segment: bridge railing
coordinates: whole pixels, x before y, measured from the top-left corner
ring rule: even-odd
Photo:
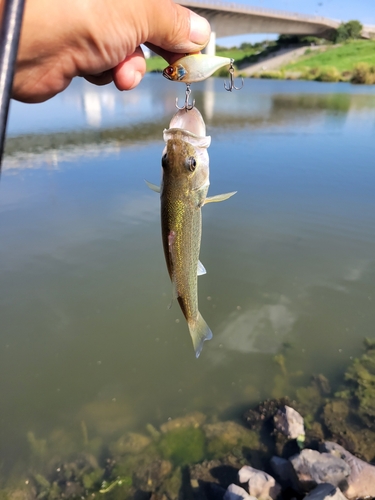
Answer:
[[[329,19],[322,16],[308,15],[274,9],[270,9],[254,6],[246,6],[232,2],[227,2],[219,0],[175,0],[177,3],[188,6],[194,6],[202,8],[221,8],[224,10],[247,13],[249,14],[253,13],[275,17],[291,19],[299,21],[313,22],[330,26],[335,27],[340,23],[340,21]]]

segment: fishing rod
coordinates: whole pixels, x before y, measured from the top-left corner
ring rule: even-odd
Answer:
[[[0,175],[1,173],[1,166],[4,147],[6,127],[14,74],[15,64],[19,43],[22,20],[24,9],[25,0],[5,0],[4,4],[2,20],[0,30]]]

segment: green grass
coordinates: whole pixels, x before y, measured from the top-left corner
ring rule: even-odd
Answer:
[[[154,56],[147,59],[146,60],[146,64],[147,72],[156,71],[161,71],[168,66],[168,64],[162,57],[158,56]]]
[[[307,68],[336,68],[339,72],[348,71],[352,71],[356,65],[361,62],[365,62],[371,65],[375,65],[375,40],[358,40],[346,43],[341,46],[334,46],[321,53],[314,53],[304,56],[295,63],[287,65],[284,69],[288,71],[303,71]]]

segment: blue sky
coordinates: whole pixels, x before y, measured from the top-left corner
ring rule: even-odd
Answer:
[[[363,24],[375,25],[375,0],[234,0],[234,3],[243,4],[251,6],[267,8],[322,16],[345,22],[349,20],[356,19]],[[266,39],[272,39],[277,37],[269,34],[264,35],[245,35],[233,37],[220,38],[217,42],[220,45],[230,46],[239,44],[246,41],[253,42]]]

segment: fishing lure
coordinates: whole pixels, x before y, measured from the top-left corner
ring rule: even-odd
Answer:
[[[233,64],[233,60],[229,58],[218,56],[211,56],[203,54],[192,54],[181,58],[174,63],[165,68],[163,72],[163,76],[172,81],[179,81],[187,83],[199,82],[208,78],[216,71],[221,68]]]
[[[243,87],[236,87],[234,84],[234,59],[218,56],[211,56],[203,54],[191,54],[183,57],[163,70],[163,76],[168,79],[174,81],[180,81],[189,84],[207,79],[209,77],[217,70],[225,66],[229,66],[230,79],[231,79],[229,87],[224,84],[225,89],[231,91],[234,89],[238,90]]]

